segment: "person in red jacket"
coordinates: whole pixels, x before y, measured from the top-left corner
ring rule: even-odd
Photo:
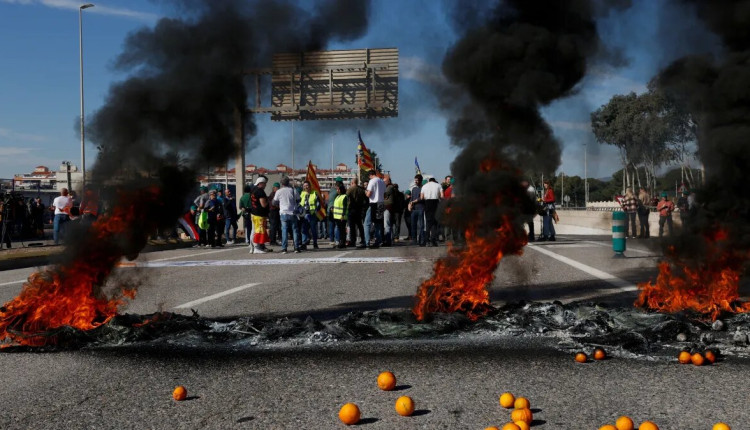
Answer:
[[[555,211],[555,197],[554,192],[548,180],[543,181],[544,192],[542,200],[543,206],[543,228],[542,237],[538,240],[545,241],[555,241],[555,231],[553,223],[553,218]]]
[[[661,192],[661,199],[657,206],[657,210],[659,213],[659,237],[661,238],[663,234],[664,224],[667,223],[669,236],[673,236],[673,226],[672,213],[676,207],[672,201],[668,200],[668,196],[666,192]]]

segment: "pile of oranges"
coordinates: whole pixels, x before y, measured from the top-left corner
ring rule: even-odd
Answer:
[[[498,429],[497,427],[489,427],[484,430],[529,430],[533,419],[533,414],[530,408],[530,403],[528,399],[524,397],[520,397],[516,398],[512,393],[506,392],[499,396],[499,402],[501,406],[507,409],[512,409],[510,417],[510,421],[503,425],[502,429]]]
[[[349,425],[357,424],[360,420],[361,414],[357,405],[353,403],[347,403],[341,407],[339,414],[339,418],[344,424]],[[414,401],[408,396],[400,396],[395,403],[395,409],[398,414],[402,416],[411,416],[414,412],[415,408]],[[377,380],[377,384],[380,389],[384,391],[392,391],[396,386],[396,378],[394,374],[388,370],[379,374]]]
[[[599,361],[603,360],[607,358],[607,354],[603,348],[598,347],[594,349],[592,355],[593,359]],[[581,351],[575,354],[575,361],[581,363],[585,363],[589,361],[589,357],[586,353]]]
[[[698,352],[690,353],[690,351],[686,350],[681,351],[678,355],[678,359],[679,363],[684,364],[689,364],[691,363],[697,366],[707,365],[715,363],[717,358],[718,353],[713,350],[709,349],[702,353]]]

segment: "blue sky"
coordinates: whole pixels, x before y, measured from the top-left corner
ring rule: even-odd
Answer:
[[[77,130],[79,107],[78,7],[85,2],[66,0],[0,0],[0,178],[30,172],[37,164],[56,168],[63,159],[80,164],[80,140]],[[414,173],[414,156],[418,157],[423,171],[441,177],[449,173],[449,166],[457,152],[450,144],[445,132],[446,119],[423,81],[435,77],[417,73],[420,67],[432,65],[437,73],[443,55],[456,37],[443,10],[446,1],[418,0],[375,0],[368,33],[359,40],[333,45],[329,49],[356,49],[368,47],[397,47],[400,51],[400,113],[398,119],[381,119],[382,127],[363,135],[368,146],[378,152],[386,169],[391,171],[398,182],[405,183]],[[619,158],[613,148],[596,144],[590,131],[589,114],[615,94],[644,91],[646,84],[658,69],[690,48],[676,34],[666,43],[654,43],[657,38],[670,39],[658,25],[668,11],[661,2],[637,0],[629,11],[601,22],[600,31],[605,43],[622,48],[628,62],[621,68],[593,68],[574,95],[544,108],[543,113],[563,144],[562,170],[567,175],[583,175],[583,147],[587,144],[589,177],[605,177],[619,168]],[[128,33],[144,26],[151,26],[170,11],[157,3],[144,0],[98,0],[95,7],[84,11],[84,53],[85,113],[89,116],[101,106],[111,84],[127,77],[110,68]],[[306,140],[306,129],[311,124],[297,122],[295,126],[295,167],[300,167],[310,158],[320,166],[330,166],[332,140],[334,161],[352,165],[356,146],[356,122],[351,127],[319,141]],[[291,164],[291,123],[273,123],[265,117],[257,117],[258,134],[253,138],[246,163],[272,167],[279,163]],[[97,150],[87,144],[87,166],[92,167]]]

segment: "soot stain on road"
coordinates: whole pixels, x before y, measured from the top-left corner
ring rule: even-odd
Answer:
[[[120,315],[96,329],[85,331],[66,327],[42,334],[48,341],[44,347],[9,346],[3,352],[35,351],[39,352],[120,347],[149,349],[153,348],[249,351],[274,350],[349,342],[401,340],[442,340],[463,338],[497,341],[498,346],[502,346],[504,338],[513,337],[542,338],[555,341],[558,350],[569,351],[605,346],[609,355],[632,358],[674,357],[673,351],[682,349],[695,350],[715,348],[725,355],[748,356],[748,334],[750,330],[750,314],[727,315],[724,319],[712,323],[687,312],[672,314],[648,312],[633,308],[612,308],[592,303],[530,303],[518,302],[494,309],[486,317],[473,322],[460,313],[434,314],[428,321],[418,322],[409,309],[351,312],[330,320],[287,317],[242,317],[218,320],[163,312],[150,315]]]

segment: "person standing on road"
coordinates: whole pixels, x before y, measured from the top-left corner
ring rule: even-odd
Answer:
[[[367,222],[365,226],[365,246],[374,249],[379,248],[383,241],[384,225],[384,202],[385,184],[383,180],[377,176],[374,169],[370,169],[368,173],[370,178],[366,190],[366,195],[369,200],[369,206],[368,210],[369,214],[366,218]],[[375,242],[371,245],[369,244],[370,236],[370,227],[374,224],[375,228]]]
[[[46,208],[40,197],[36,197],[33,202],[34,202],[31,209],[31,214],[34,225],[36,235],[44,240],[44,216]]]
[[[217,191],[212,189],[209,193],[210,197],[204,208],[208,215],[208,228],[207,233],[208,243],[212,248],[219,247],[223,247],[222,240],[222,232],[224,225],[223,206],[220,200],[219,201]]]
[[[329,211],[333,208],[336,196],[337,196],[337,188],[336,183],[343,180],[339,177],[335,177],[335,181],[330,190],[328,195],[326,209],[325,211],[327,215],[327,230],[328,228],[327,236],[332,242],[335,241],[335,224],[334,220],[332,216],[330,216]]]
[[[348,198],[349,204],[348,222],[349,228],[349,245],[358,247],[363,246],[364,240],[364,229],[362,217],[361,215],[366,205],[367,198],[364,189],[359,186],[359,181],[356,177],[351,180],[350,186],[346,192]],[[359,233],[360,244],[357,243],[358,231]]]
[[[622,204],[622,206],[625,212],[627,217],[626,234],[626,238],[634,238],[637,236],[636,221],[636,217],[638,206],[638,202],[633,192],[630,188],[627,188]]]
[[[657,210],[659,213],[659,237],[661,238],[663,235],[664,224],[666,223],[668,227],[668,232],[669,236],[673,236],[673,227],[672,212],[674,211],[675,207],[674,203],[668,200],[668,196],[667,192],[661,192],[661,199],[657,206]]]
[[[244,192],[239,202],[240,215],[243,219],[245,238],[245,242],[250,248],[252,254],[253,245],[251,240],[252,232],[252,224],[250,216],[251,212],[251,194],[253,190],[252,185],[247,184],[243,190]]]
[[[412,241],[411,211],[411,190],[408,189],[404,191],[403,212],[403,218],[407,228],[407,234],[406,241]]]
[[[268,225],[269,205],[268,199],[265,190],[267,179],[265,176],[259,176],[255,182],[255,186],[251,195],[251,217],[253,228],[252,242],[254,247],[250,252],[262,254],[273,250],[266,248],[265,243],[270,241],[267,232]]]
[[[384,237],[383,246],[388,247],[392,245],[392,219],[394,200],[394,188],[391,180],[390,175],[386,175],[384,181],[386,187],[384,193]]]
[[[272,191],[268,198],[270,203],[269,220],[269,229],[270,245],[277,245],[279,244],[277,240],[280,236],[280,217],[279,206],[273,203],[275,198],[275,194],[280,188],[280,183],[276,182],[273,185]]]
[[[689,194],[690,194],[688,190],[683,190],[681,197],[678,198],[676,206],[679,211],[679,215],[681,223],[682,229],[685,230],[687,226],[689,217],[689,207],[688,198]]]
[[[393,184],[393,205],[391,214],[392,220],[392,238],[393,242],[399,242],[400,238],[399,238],[401,229],[402,217],[404,204],[404,195],[399,189],[399,184]]]
[[[317,221],[318,223],[317,213],[320,208],[321,202],[317,193],[311,190],[310,181],[303,181],[303,190],[300,195],[304,218],[303,218],[301,227],[302,233],[302,243],[305,248],[308,245],[312,239],[314,249],[318,249],[318,236]]]
[[[640,227],[640,233],[637,238],[649,238],[650,236],[649,220],[650,208],[649,209],[650,201],[650,197],[648,193],[644,187],[641,187],[639,192],[638,199],[638,215]]]
[[[421,173],[414,176],[414,182],[410,190],[411,194],[410,206],[411,214],[411,236],[413,245],[425,246],[426,244],[424,234],[424,202],[421,197],[421,190],[423,179]]]
[[[200,222],[200,219],[204,210],[206,204],[209,200],[208,188],[205,186],[200,186],[200,195],[195,199],[193,203],[197,208],[195,224],[198,228],[199,237],[198,241],[199,246],[207,246],[209,245],[207,228],[205,228],[206,226]]]
[[[538,206],[536,194],[536,189],[526,180],[521,180],[521,186],[526,192],[528,197],[531,201],[534,208],[535,208],[535,212],[529,215],[526,223],[528,227],[529,231],[528,236],[528,242],[534,242],[535,240],[534,218],[535,218]]]
[[[225,220],[224,233],[227,245],[232,245],[235,243],[237,234],[238,226],[237,222],[238,218],[236,198],[232,195],[231,190],[226,188],[223,203],[223,213]],[[230,227],[234,233],[230,236]]]
[[[555,241],[555,231],[553,223],[553,218],[555,211],[555,197],[554,192],[548,179],[543,182],[544,194],[542,199],[544,215],[543,216],[543,229],[541,241]]]
[[[434,178],[430,178],[427,184],[422,187],[420,199],[424,201],[427,236],[427,246],[438,247],[438,236],[439,230],[436,215],[439,203],[443,196],[443,191],[441,187]]]
[[[65,236],[65,232],[66,228],[65,224],[70,220],[70,210],[73,204],[73,202],[69,195],[67,187],[61,190],[61,195],[55,198],[50,209],[54,210],[53,233],[54,244],[58,245],[61,238]]]
[[[301,250],[301,244],[299,231],[297,227],[298,220],[296,211],[300,200],[296,190],[290,186],[290,179],[287,177],[283,177],[280,182],[281,188],[274,193],[273,204],[279,207],[279,211],[281,227],[281,252],[287,254],[287,249],[289,233],[291,232],[293,236],[294,253],[299,253]]]
[[[332,217],[336,225],[335,236],[335,242],[334,246],[342,249],[346,247],[346,227],[349,209],[349,200],[343,182],[338,181],[337,184],[337,195],[332,210]]]

